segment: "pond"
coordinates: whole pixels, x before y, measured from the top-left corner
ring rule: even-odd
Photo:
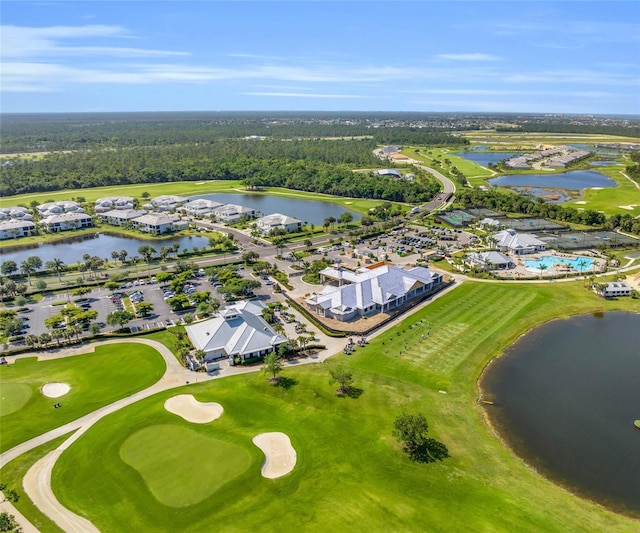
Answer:
[[[490,163],[497,163],[517,155],[515,152],[506,152],[478,151],[476,152],[461,152],[453,154],[454,155],[476,163],[485,167]]]
[[[279,213],[290,216],[317,226],[321,226],[326,218],[333,217],[337,218],[346,211],[351,212],[354,221],[360,219],[360,215],[354,211],[345,208],[334,203],[257,194],[214,193],[210,194],[193,196],[192,198],[202,198],[222,203],[243,205],[259,211],[264,215]]]
[[[517,454],[532,466],[571,490],[621,512],[640,516],[640,431],[633,424],[640,416],[640,314],[617,312],[610,312],[553,321],[531,331],[514,344],[488,367],[481,379],[482,397],[493,401],[495,405],[487,405],[486,410],[492,424]]]
[[[532,174],[506,175],[488,180],[489,183],[494,186],[511,187],[535,187],[578,190],[595,187],[607,188],[616,186],[616,183],[607,176],[599,172],[592,170],[577,170],[564,173]]]
[[[66,238],[54,243],[44,243],[40,245],[14,247],[1,249],[0,261],[12,260],[19,264],[29,256],[39,256],[44,263],[55,258],[60,259],[66,264],[72,264],[81,261],[84,254],[106,258],[112,261],[111,256],[112,251],[126,250],[129,258],[138,255],[138,248],[144,245],[150,245],[158,250],[164,246],[172,246],[174,242],[178,242],[180,252],[185,248],[192,250],[194,246],[201,248],[208,246],[208,237],[198,236],[171,237],[159,240],[147,240],[99,233]]]

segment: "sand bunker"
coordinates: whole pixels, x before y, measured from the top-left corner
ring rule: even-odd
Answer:
[[[630,204],[632,205],[621,205],[617,207],[627,210],[635,210],[633,209],[637,206],[634,204]]]
[[[292,446],[289,438],[286,434],[279,432],[272,432],[257,435],[252,439],[254,444],[262,450],[265,455],[265,463],[263,464],[261,472],[263,477],[274,479],[285,475],[292,471],[296,463],[297,457],[296,451]]]
[[[43,395],[49,398],[58,398],[63,396],[67,394],[71,389],[70,385],[63,383],[54,382],[52,383],[47,383],[42,386],[41,391]]]
[[[165,401],[164,406],[166,410],[181,417],[188,422],[202,424],[211,422],[220,417],[223,413],[223,408],[220,404],[213,402],[198,402],[193,395],[184,394],[172,397]]]
[[[587,201],[577,201],[573,203],[577,204],[581,204],[582,205],[587,204]]]

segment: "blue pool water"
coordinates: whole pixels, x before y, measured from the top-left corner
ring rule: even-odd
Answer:
[[[549,269],[556,264],[561,263],[566,265],[577,271],[582,272],[589,271],[594,261],[592,258],[581,257],[574,259],[565,258],[556,256],[545,256],[536,260],[525,260],[524,263],[527,270],[538,272],[540,271],[540,266],[545,265],[546,269]]]

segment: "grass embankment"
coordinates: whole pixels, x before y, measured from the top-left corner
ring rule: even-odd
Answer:
[[[0,422],[2,430],[0,436],[0,451],[5,451],[18,444],[78,418],[114,401],[126,397],[155,383],[163,374],[166,366],[161,356],[152,347],[132,343],[96,347],[96,352],[55,360],[39,361],[35,358],[18,359],[15,363],[0,367],[0,382],[2,389],[0,408]],[[42,385],[52,382],[68,383],[72,389],[67,394],[57,399],[47,398],[41,392]],[[61,403],[62,407],[54,409],[54,403]]]
[[[408,318],[349,357],[341,355],[322,364],[285,369],[286,387],[272,387],[261,372],[188,386],[199,401],[217,401],[226,409],[222,417],[211,424],[193,425],[163,409],[164,400],[182,390],[169,391],[135,404],[100,421],[63,454],[53,473],[53,489],[66,506],[88,518],[102,531],[151,531],[328,531],[548,531],[630,531],[638,528],[638,522],[610,512],[574,496],[535,473],[504,447],[484,421],[483,411],[477,402],[477,379],[487,362],[531,327],[556,317],[610,309],[638,309],[636,300],[602,301],[578,284],[519,285],[468,282]],[[409,462],[392,436],[393,418],[402,411],[425,413],[433,436],[447,445],[452,456],[440,464],[422,465]],[[259,475],[264,456],[251,442],[252,437],[264,431],[281,431],[289,435],[299,459],[292,473],[278,480],[266,480]],[[172,479],[149,478],[122,460],[130,445],[140,440],[140,431],[156,433],[167,425],[180,436],[180,444],[143,442],[158,463],[166,459],[165,469],[183,468],[186,473],[174,484]],[[233,478],[212,494],[205,477],[227,461],[209,453],[217,441],[224,441],[229,449],[240,447],[251,457],[248,469],[235,468]],[[329,369],[340,362],[353,370],[358,391],[357,397],[337,398],[334,385],[329,385]],[[170,498],[191,490],[193,503],[177,510],[152,495],[164,490]],[[174,445],[192,451],[185,454],[174,454]]]

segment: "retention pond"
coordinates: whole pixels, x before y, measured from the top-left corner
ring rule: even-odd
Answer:
[[[480,381],[483,398],[494,403],[486,406],[488,416],[498,433],[527,463],[574,492],[621,512],[640,517],[640,430],[634,426],[634,420],[640,418],[640,314],[612,312],[553,321],[535,329],[524,336],[488,367]]]

